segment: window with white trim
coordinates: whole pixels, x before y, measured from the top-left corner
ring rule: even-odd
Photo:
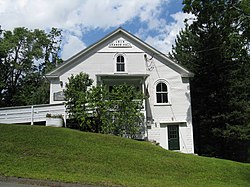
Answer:
[[[116,59],[116,68],[117,72],[125,72],[125,61],[124,56],[120,55],[118,55]]]
[[[163,82],[159,82],[158,84],[157,82],[156,89],[156,103],[168,103],[168,89],[167,84]]]

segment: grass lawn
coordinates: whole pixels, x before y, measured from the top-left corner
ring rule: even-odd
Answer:
[[[147,142],[143,142],[107,135],[88,133],[78,131],[64,128],[58,128],[39,126],[13,125],[0,125],[0,175],[39,179],[47,179],[55,181],[70,182],[74,182],[86,184],[95,184],[111,186],[124,186],[147,187],[160,186],[164,187],[169,186],[228,186],[250,186],[250,164],[241,163],[219,159],[202,157],[178,153],[165,150],[160,147]]]

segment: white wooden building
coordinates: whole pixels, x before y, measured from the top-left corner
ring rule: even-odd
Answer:
[[[165,55],[122,28],[117,29],[105,37],[67,60],[53,71],[46,75],[50,82],[50,104],[63,103],[63,89],[65,89],[65,84],[70,76],[78,74],[82,72],[89,74],[90,78],[94,80],[94,85],[103,84],[110,86],[126,83],[133,85],[140,89],[150,97],[144,101],[145,125],[145,137],[149,140],[158,142],[163,148],[171,150],[178,150],[185,153],[194,153],[192,120],[191,111],[190,91],[189,78],[194,75],[179,65],[172,61]]]

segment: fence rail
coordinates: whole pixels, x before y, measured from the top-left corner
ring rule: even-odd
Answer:
[[[54,115],[57,114],[61,114],[64,116],[64,120],[66,118],[65,107],[63,103],[59,103],[61,104],[45,104],[28,106],[24,106],[10,107],[0,108],[0,123],[4,124],[8,124],[27,123],[31,123],[32,126],[35,122],[39,122],[46,121],[46,114],[50,113],[50,114]]]

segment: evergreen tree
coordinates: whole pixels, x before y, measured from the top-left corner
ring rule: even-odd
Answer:
[[[181,32],[176,41],[176,45],[173,49],[171,56],[177,60],[177,62],[189,68],[195,75],[191,83],[192,104],[193,112],[193,119],[195,134],[196,151],[200,154],[225,158],[242,161],[248,161],[248,157],[250,134],[250,117],[249,113],[250,109],[250,86],[249,31],[249,0],[239,1],[220,0],[214,1],[190,0],[183,0],[185,12],[194,14],[196,18],[192,25],[186,26],[185,30]]]

